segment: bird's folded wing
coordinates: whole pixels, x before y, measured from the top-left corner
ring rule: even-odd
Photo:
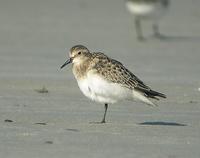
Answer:
[[[136,88],[137,89],[142,91],[143,90],[148,91],[151,89],[143,83],[140,79],[127,69],[123,66],[123,64],[116,60],[112,59],[108,57],[102,53],[93,53],[94,58],[93,59],[95,62],[96,60],[94,67],[101,76],[108,81],[115,83],[121,84],[121,86],[131,89],[131,90]]]

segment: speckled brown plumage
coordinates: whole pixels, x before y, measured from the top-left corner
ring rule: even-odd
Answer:
[[[136,76],[118,61],[111,58],[110,58],[103,53],[99,52],[90,53],[90,51],[85,47],[81,45],[76,45],[70,49],[70,57],[73,61],[72,66],[73,64],[73,72],[77,80],[83,79],[88,76],[87,75],[88,72],[95,74],[97,74],[109,82],[119,84],[123,87],[127,88],[131,90],[136,90],[141,93],[142,93],[147,97],[157,99],[156,96],[165,98],[166,96],[163,94],[150,89],[151,88],[146,85]]]
[[[97,73],[107,80],[107,81],[119,84],[124,87],[128,88],[132,90],[135,89],[142,92],[148,97],[156,99],[159,99],[154,96],[166,97],[162,94],[154,91],[152,90],[146,85],[137,77],[131,72],[126,68],[123,65],[123,64],[116,60],[110,58],[104,54],[100,52],[95,52],[97,53],[92,53],[90,62],[92,62],[92,63],[89,69],[95,69]]]

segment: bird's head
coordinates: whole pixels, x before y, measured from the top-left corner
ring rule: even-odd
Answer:
[[[61,69],[67,65],[71,63],[74,64],[78,65],[79,64],[80,64],[88,59],[91,53],[90,52],[85,46],[81,45],[75,45],[77,46],[73,46],[70,50],[69,55],[70,58],[61,66]]]

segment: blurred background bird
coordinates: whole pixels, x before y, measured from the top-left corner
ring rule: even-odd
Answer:
[[[144,40],[144,38],[141,25],[141,21],[144,20],[148,20],[152,22],[152,27],[154,35],[156,38],[160,38],[160,39],[164,37],[159,31],[158,21],[161,19],[168,9],[169,7],[170,1],[168,0],[127,0],[126,2],[126,6],[129,12],[134,15],[134,19],[137,36],[138,40]]]

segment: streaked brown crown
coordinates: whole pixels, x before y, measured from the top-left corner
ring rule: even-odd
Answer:
[[[72,57],[79,53],[85,53],[89,53],[89,51],[85,46],[81,45],[77,45],[73,46],[70,50],[70,54],[69,54],[71,58],[72,55]],[[79,54],[79,55],[80,55],[81,54]]]

